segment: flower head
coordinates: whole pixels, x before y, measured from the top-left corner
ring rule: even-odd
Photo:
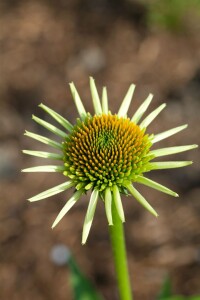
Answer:
[[[177,193],[158,183],[147,178],[144,174],[152,170],[176,168],[190,165],[192,161],[182,161],[154,162],[153,159],[155,158],[173,154],[196,148],[198,145],[191,145],[165,148],[153,150],[151,148],[155,143],[181,131],[187,127],[187,125],[180,126],[155,135],[146,133],[147,127],[167,105],[163,104],[153,111],[145,118],[141,121],[143,115],[152,101],[153,96],[151,93],[130,119],[126,116],[129,108],[135,87],[132,83],[121,105],[117,114],[113,115],[108,108],[107,89],[103,87],[102,100],[101,102],[95,84],[94,79],[90,77],[90,87],[95,113],[94,115],[87,113],[76,89],[72,82],[70,85],[71,92],[79,114],[79,117],[74,125],[53,110],[42,104],[38,105],[62,126],[64,130],[59,129],[53,125],[33,115],[33,120],[60,137],[61,139],[60,143],[40,135],[26,131],[25,135],[59,150],[59,153],[24,150],[24,154],[61,161],[61,164],[41,166],[34,167],[22,170],[24,172],[62,172],[68,179],[59,185],[43,192],[29,199],[30,202],[41,200],[59,193],[73,187],[75,191],[58,215],[52,227],[55,227],[57,224],[70,209],[81,197],[86,192],[90,190],[92,191],[83,227],[82,244],[86,242],[92,223],[97,203],[100,198],[104,201],[106,214],[109,225],[113,225],[112,216],[112,205],[115,205],[119,216],[122,222],[125,222],[124,212],[120,194],[130,194],[153,215],[158,216],[158,214],[133,185],[135,181],[168,194],[177,197]]]

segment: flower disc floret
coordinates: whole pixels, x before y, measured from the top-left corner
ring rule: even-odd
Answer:
[[[127,118],[122,118],[117,115],[103,114],[102,115],[93,117],[89,115],[84,121],[78,120],[72,132],[67,138],[63,145],[64,153],[64,158],[66,170],[64,174],[72,179],[76,183],[77,189],[83,188],[87,190],[94,187],[100,191],[104,191],[107,187],[111,187],[116,184],[123,193],[124,182],[128,180],[133,182],[135,175],[139,175],[146,171],[148,162],[152,156],[148,155],[151,144],[149,136],[145,133],[145,129],[141,130],[139,126],[132,122]]]

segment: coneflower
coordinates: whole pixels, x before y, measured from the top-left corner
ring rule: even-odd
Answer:
[[[131,85],[119,109],[118,113],[113,115],[109,110],[108,106],[107,91],[105,87],[103,89],[101,101],[95,85],[94,79],[90,77],[90,87],[95,114],[87,113],[76,89],[73,83],[70,84],[71,92],[79,114],[79,117],[74,125],[53,110],[43,104],[38,105],[62,126],[63,130],[59,129],[53,125],[33,115],[33,120],[56,135],[60,137],[60,142],[55,141],[43,136],[30,132],[26,131],[25,135],[61,151],[57,153],[23,150],[25,154],[56,160],[62,162],[59,164],[33,167],[22,170],[24,172],[61,172],[67,179],[61,184],[43,192],[29,199],[30,202],[41,200],[59,193],[71,188],[75,191],[58,215],[52,226],[53,228],[80,198],[85,193],[91,190],[91,195],[83,226],[82,243],[85,244],[92,224],[97,203],[100,199],[104,201],[106,214],[109,225],[113,225],[113,220],[112,207],[114,206],[121,221],[125,221],[123,206],[121,199],[121,194],[130,194],[143,206],[156,217],[158,214],[139,192],[134,186],[135,182],[148,186],[170,195],[177,197],[179,195],[166,187],[146,177],[146,173],[152,170],[176,168],[191,165],[192,161],[174,161],[154,162],[155,158],[173,154],[193,149],[198,145],[178,146],[152,150],[152,146],[157,142],[169,137],[185,129],[187,125],[180,126],[155,135],[146,133],[149,125],[166,106],[166,104],[162,104],[141,121],[144,114],[152,101],[153,96],[151,93],[131,118],[127,117],[128,111],[135,87],[135,85]]]

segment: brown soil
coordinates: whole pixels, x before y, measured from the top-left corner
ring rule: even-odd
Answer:
[[[108,88],[111,112],[116,112],[125,93],[131,82],[138,84],[130,112],[130,116],[150,91],[155,95],[152,109],[163,102],[167,102],[167,108],[162,114],[149,128],[150,132],[159,132],[186,123],[190,124],[188,129],[172,138],[162,142],[162,146],[169,146],[199,143],[200,131],[199,121],[200,101],[200,37],[197,23],[185,33],[176,34],[147,29],[145,25],[145,10],[137,4],[123,4],[118,1],[84,1],[55,1],[20,1],[10,0],[0,4],[1,10],[0,26],[1,62],[0,97],[0,272],[0,300],[36,300],[72,299],[68,279],[68,272],[66,268],[54,265],[50,258],[51,248],[58,244],[67,245],[73,253],[79,265],[106,299],[113,300],[118,299],[106,219],[103,204],[99,202],[90,236],[86,246],[81,246],[81,232],[88,199],[79,202],[52,232],[51,224],[71,192],[65,193],[34,204],[27,203],[26,199],[63,181],[62,175],[52,174],[20,174],[20,168],[40,164],[40,159],[22,156],[21,149],[47,149],[40,144],[22,136],[25,129],[43,134],[48,134],[30,120],[32,112],[43,118],[47,116],[36,107],[41,101],[61,113],[73,123],[77,115],[74,104],[69,93],[68,82],[74,81],[83,99],[87,110],[92,111],[88,85],[88,75],[94,75],[98,88],[105,84]],[[174,293],[186,295],[200,294],[200,218],[199,150],[178,155],[179,160],[194,160],[195,164],[187,168],[152,173],[151,178],[177,191],[181,196],[177,199],[139,186],[139,190],[144,194],[159,213],[159,218],[155,219],[135,202],[132,197],[124,198],[126,218],[125,230],[126,234],[129,263],[136,300],[154,300],[167,273],[172,277]]]

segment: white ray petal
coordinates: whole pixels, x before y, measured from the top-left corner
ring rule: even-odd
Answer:
[[[113,188],[113,198],[118,214],[122,222],[125,222],[124,210],[123,209],[120,193],[118,188],[117,185],[114,185]]]
[[[140,124],[139,126],[142,128],[147,128],[147,127],[157,116],[166,106],[165,102],[164,104],[161,105],[147,116]]]
[[[95,112],[97,115],[102,114],[102,109],[99,96],[97,90],[94,79],[91,76],[90,78],[90,87],[93,103],[94,108]]]
[[[94,189],[91,195],[90,200],[87,211],[84,222],[82,236],[82,244],[85,244],[87,240],[90,230],[93,220],[96,207],[98,199],[99,191]]]
[[[40,193],[29,199],[27,199],[31,202],[42,200],[44,199],[52,196],[62,192],[68,189],[74,185],[75,184],[71,181],[68,181],[47,190],[42,192],[43,193]]]
[[[23,153],[28,155],[44,158],[50,159],[61,160],[63,159],[63,155],[55,153],[52,153],[40,151],[24,150],[22,150]]]
[[[56,226],[65,215],[72,207],[80,198],[83,193],[83,190],[79,190],[74,193],[74,194],[67,202],[58,215],[54,222],[52,226],[52,229]]]
[[[149,155],[155,155],[155,157],[159,157],[173,154],[179,153],[190,150],[194,149],[198,147],[198,145],[194,145],[196,144],[192,145],[187,145],[183,146],[169,147],[163,148],[150,151]]]
[[[102,98],[102,109],[103,113],[108,114],[108,100],[107,91],[106,87],[103,87]]]
[[[79,95],[73,82],[69,84],[70,86],[71,91],[72,95],[73,98],[77,109],[80,116],[82,120],[84,120],[87,114],[83,104]]]
[[[23,172],[62,172],[66,169],[64,168],[66,167],[62,166],[47,165],[43,166],[39,166],[28,168],[21,170]]]
[[[63,131],[59,129],[53,125],[33,115],[32,114],[32,119],[39,124],[44,127],[48,130],[59,136],[63,138],[66,138],[68,135]]]
[[[109,225],[113,225],[112,214],[112,196],[110,188],[106,188],[105,193],[105,206],[106,214],[108,222]]]
[[[137,176],[136,182],[140,183],[155,189],[167,194],[172,195],[170,196],[178,197],[178,194],[164,186],[158,183],[143,176]]]
[[[130,84],[132,85],[130,86],[128,91],[123,100],[118,112],[118,116],[121,117],[126,117],[128,111],[133,95],[135,89],[135,85],[134,84]]]
[[[155,143],[171,136],[183,130],[189,126],[186,124],[175,128],[173,128],[171,129],[155,135],[153,139],[152,140],[153,145]]]
[[[153,98],[153,94],[149,94],[149,96],[147,98],[141,105],[135,113],[132,118],[131,121],[135,123],[136,125],[139,122],[143,115],[146,111],[150,104]]]
[[[165,169],[178,168],[190,165],[194,162],[191,161],[170,161],[166,162],[152,162],[148,165],[150,165],[150,170]]]
[[[127,184],[126,187],[138,202],[146,209],[155,216],[157,217],[158,215],[156,211],[154,209],[141,194],[130,184]]]
[[[43,143],[51,146],[57,149],[62,150],[63,148],[62,144],[52,140],[48,138],[34,133],[27,131],[25,131],[24,135],[34,139]]]
[[[41,108],[45,111],[52,117],[62,126],[70,132],[72,131],[73,127],[73,125],[67,120],[59,114],[45,105],[41,103],[39,106]]]

